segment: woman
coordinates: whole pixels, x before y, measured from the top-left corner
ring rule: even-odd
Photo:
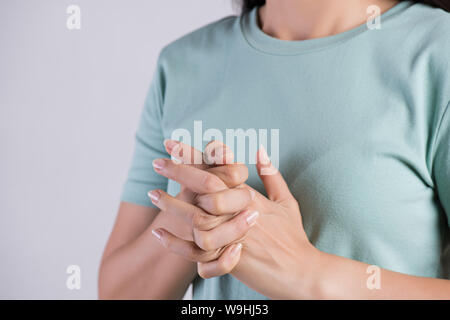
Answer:
[[[99,289],[101,298],[181,299],[190,282],[194,282],[194,298],[206,299],[303,298],[377,298],[450,298],[449,266],[445,261],[445,250],[450,240],[450,65],[450,18],[448,1],[430,1],[426,4],[391,0],[350,0],[344,1],[269,0],[243,2],[244,15],[222,19],[180,39],[163,49],[137,134],[136,150],[114,229],[105,251],[100,272]],[[177,164],[165,158],[168,153],[187,163],[191,163],[187,146],[168,139],[179,128],[195,133],[195,120],[202,120],[202,126],[224,133],[234,128],[279,130],[279,172],[273,168],[264,149],[259,149],[257,166],[230,163],[220,146],[212,143],[213,164]],[[374,8],[383,14],[366,23]],[[271,174],[261,174],[261,169],[270,169]]]

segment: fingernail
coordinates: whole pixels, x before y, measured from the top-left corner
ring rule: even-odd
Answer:
[[[175,146],[179,145],[179,141],[174,140],[170,139],[165,139],[164,141],[164,145],[169,153],[170,154],[171,154]]]
[[[156,190],[153,190],[148,192],[148,195],[153,203],[157,203],[159,201],[160,197],[160,193]]]
[[[224,164],[224,160],[223,158],[224,154],[223,151],[223,147],[221,146],[219,146],[211,152],[211,155],[214,163],[217,164]]]
[[[255,193],[252,189],[248,189],[250,193],[252,201],[253,200],[255,199]]]
[[[173,148],[170,153],[171,157],[171,158],[175,164],[180,164],[183,162],[179,159],[181,159],[183,155],[182,153],[183,151],[181,147],[181,144],[176,144]]]
[[[172,147],[170,154],[178,157],[182,156],[180,154],[181,145],[178,143]]]
[[[249,225],[251,226],[255,224],[257,217],[258,219],[259,213],[258,211],[255,211],[253,212],[247,216],[246,220],[248,224]]]
[[[156,159],[154,160],[153,160],[152,164],[155,169],[159,170],[163,169],[165,165],[165,161],[162,159]]]
[[[160,242],[162,238],[162,234],[161,231],[157,230],[152,230],[152,233]]]
[[[259,149],[260,155],[260,159],[261,163],[266,165],[270,163],[270,159],[268,155],[266,150],[262,144],[261,144]]]
[[[234,245],[230,252],[230,256],[233,257],[237,255],[241,250],[242,249],[242,245],[243,244],[239,243],[235,245]]]

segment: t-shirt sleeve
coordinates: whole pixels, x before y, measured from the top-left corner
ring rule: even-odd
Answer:
[[[131,164],[121,197],[122,201],[150,207],[155,207],[151,202],[147,195],[148,191],[155,189],[167,190],[168,179],[158,174],[153,170],[152,161],[157,158],[168,157],[163,144],[164,138],[161,121],[162,119],[163,94],[165,80],[159,62],[156,69],[149,91],[147,95],[137,131],[135,137],[135,149]]]
[[[434,169],[434,177],[439,198],[447,217],[447,222],[450,228],[450,102],[449,102],[438,126],[438,131],[436,137],[434,163],[433,165]]]

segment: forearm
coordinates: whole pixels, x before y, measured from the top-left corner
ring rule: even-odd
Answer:
[[[364,263],[330,254],[319,252],[314,263],[315,267],[311,268],[306,275],[300,275],[299,278],[305,283],[304,288],[308,288],[308,292],[301,292],[300,296],[304,298],[315,299],[450,299],[450,280],[412,276],[391,271],[380,268],[379,275],[367,270],[369,265]],[[374,282],[374,277],[379,277],[379,282]]]
[[[152,229],[165,225],[164,220],[164,215],[158,215],[152,223],[139,237],[127,244],[117,249],[105,258],[100,269],[99,282],[99,297],[102,299],[181,299],[189,285],[196,275],[196,264],[186,260],[177,255],[171,253],[161,246],[155,239],[151,232]]]

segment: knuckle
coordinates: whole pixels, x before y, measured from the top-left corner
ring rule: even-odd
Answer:
[[[197,245],[202,249],[206,251],[211,251],[215,249],[216,249],[214,243],[214,238],[212,234],[210,232],[206,231],[201,231],[197,233],[196,240]]]
[[[247,180],[249,176],[249,171],[247,166],[245,165],[241,166],[240,166],[242,171],[242,175],[244,178],[244,180]]]
[[[203,266],[203,264],[198,264],[198,271],[197,269],[198,274],[201,278],[206,279],[210,278],[210,276],[206,271],[206,270]]]
[[[248,167],[245,165],[237,165],[236,167],[236,171],[239,178],[239,184],[241,184],[245,182],[248,178],[249,174]]]
[[[226,170],[225,173],[227,175],[229,182],[232,186],[236,186],[242,183],[243,180],[239,168],[235,166],[227,166],[225,170]]]
[[[211,262],[209,261],[216,260],[220,251],[220,249],[215,249],[217,250],[209,251],[204,251],[198,255],[197,260],[202,263]]]
[[[203,185],[206,190],[211,191],[215,190],[216,182],[215,176],[211,175],[212,174],[207,174],[203,180]]]
[[[176,179],[180,176],[179,169],[180,166],[176,165],[173,165],[173,161],[167,161],[166,164],[166,168],[165,172],[168,178],[176,180],[174,179]]]
[[[242,183],[244,183],[248,178],[249,173],[248,171],[248,167],[245,165],[238,165],[237,170],[239,174],[241,184]]]
[[[211,199],[211,208],[213,212],[215,212],[220,213],[224,211],[224,205],[223,196],[219,194],[215,194],[217,195],[210,197]]]
[[[193,227],[194,229],[198,229],[201,230],[205,228],[207,226],[208,220],[204,214],[200,212],[195,212],[197,213],[194,213],[192,221]]]
[[[204,194],[206,195],[202,195],[197,198],[198,200],[197,205],[201,208],[208,212],[221,212],[223,207],[223,201],[222,196],[219,195],[221,194]]]

